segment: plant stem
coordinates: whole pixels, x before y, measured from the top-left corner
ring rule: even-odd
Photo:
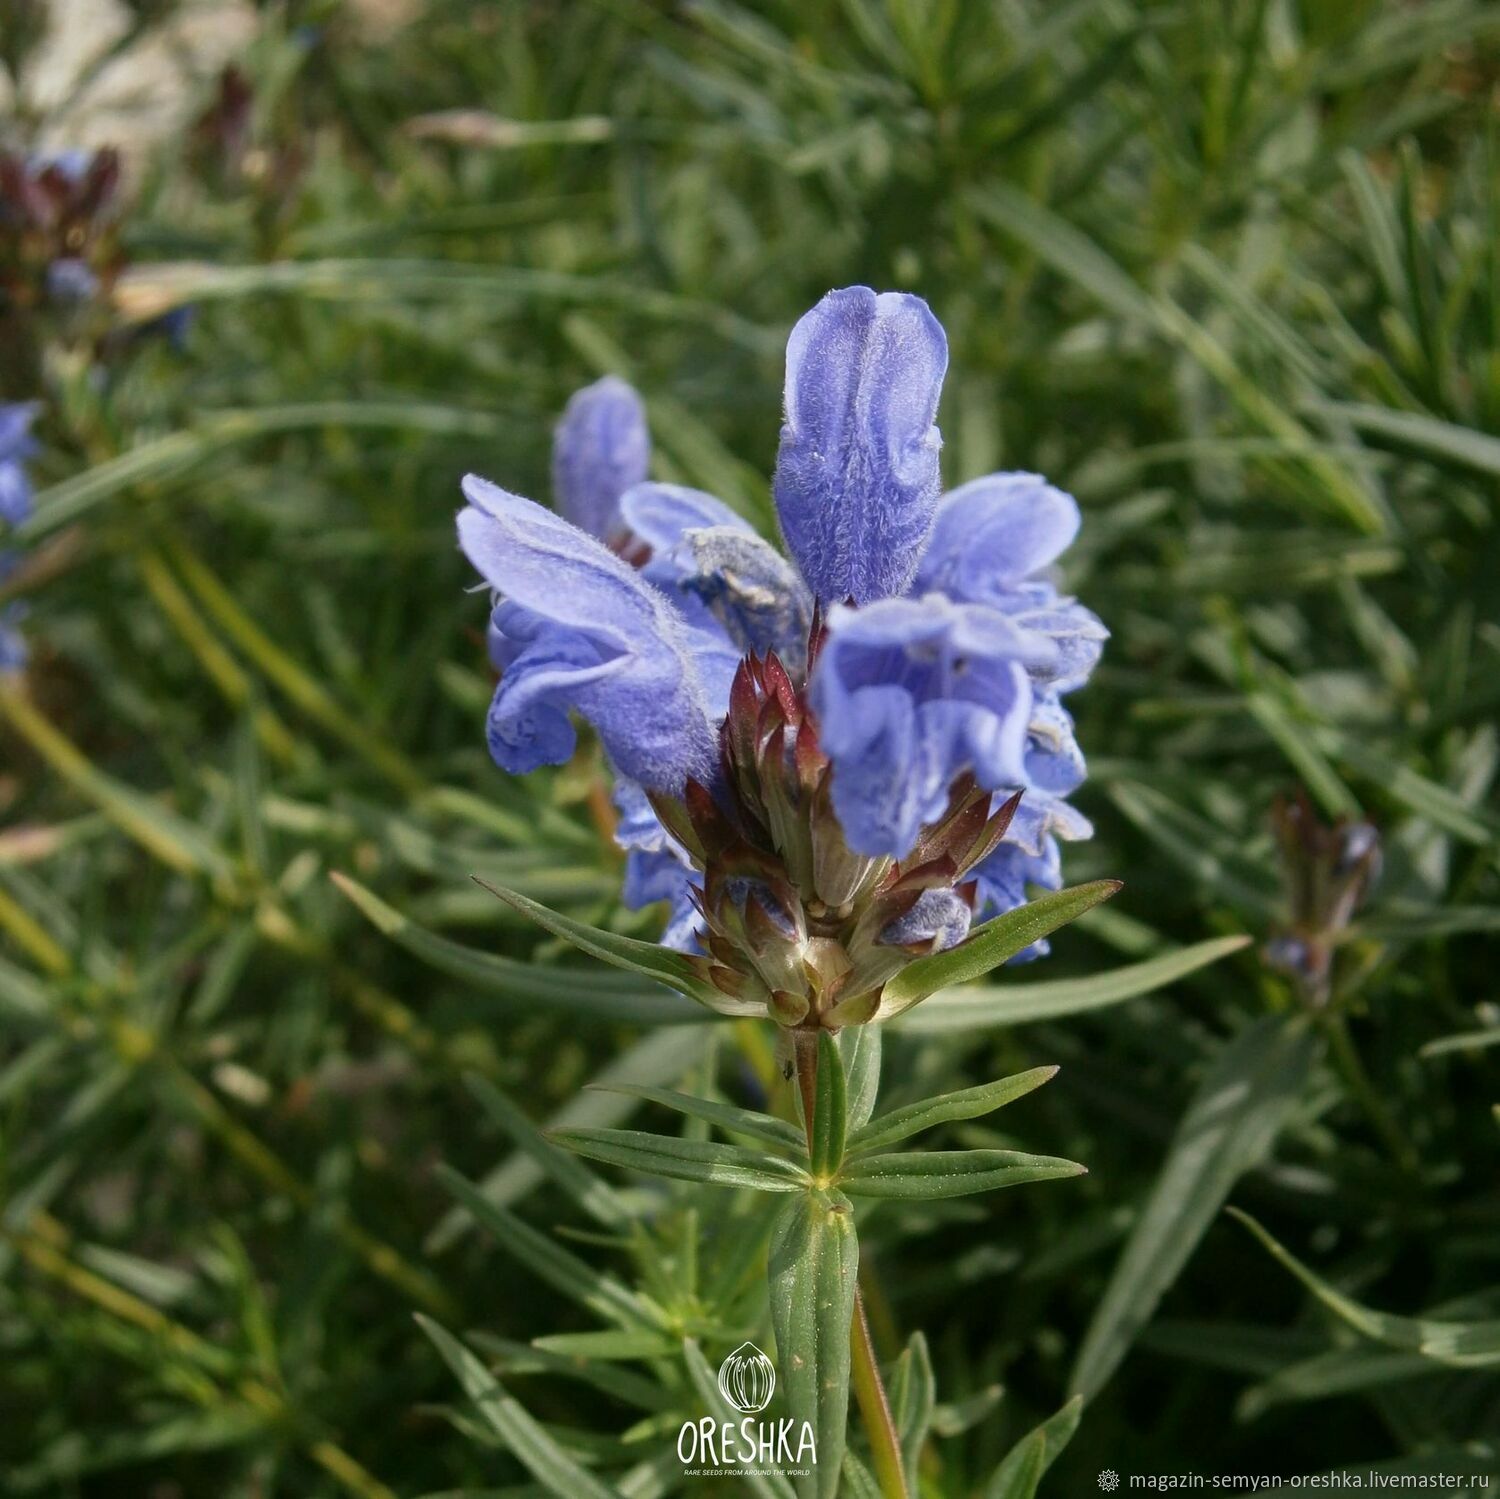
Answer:
[[[885,1389],[881,1377],[861,1292],[856,1288],[851,1328],[852,1381],[870,1444],[874,1473],[884,1499],[907,1499],[908,1492],[901,1450]]]
[[[860,1290],[856,1284],[850,1331],[852,1360],[851,1369],[853,1387],[871,1449],[872,1461],[883,1499],[909,1499],[900,1447],[872,1340]],[[818,1061],[818,1039],[816,1030],[800,1029],[793,1032],[794,1052],[808,1148],[811,1155]]]
[[[1416,1173],[1419,1162],[1411,1143],[1402,1133],[1364,1067],[1342,1015],[1324,1010],[1317,1012],[1326,1035],[1337,1067],[1349,1091],[1360,1104],[1374,1128],[1400,1168],[1407,1173]]]

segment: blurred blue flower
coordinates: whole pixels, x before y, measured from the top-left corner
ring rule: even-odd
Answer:
[[[624,492],[647,477],[650,443],[643,403],[631,386],[617,377],[607,376],[573,394],[555,431],[553,450],[553,500],[562,514],[578,528],[606,542],[618,532],[618,504]]]
[[[463,548],[501,598],[492,616],[491,653],[502,675],[489,719],[491,753],[512,772],[566,759],[575,745],[570,708],[592,721],[614,766],[627,905],[668,904],[668,944],[690,950],[701,937],[704,848],[689,849],[662,823],[646,791],[681,799],[691,777],[727,810],[753,815],[783,861],[777,902],[811,899],[819,910],[879,894],[878,942],[920,951],[955,945],[974,922],[1025,903],[1028,887],[1061,885],[1060,841],[1089,837],[1093,829],[1066,801],[1087,773],[1062,696],[1086,682],[1108,634],[1095,615],[1059,589],[1051,569],[1081,527],[1077,502],[1033,473],[996,473],[941,495],[935,416],[948,356],[942,328],[919,297],[856,287],[829,293],[790,334],[775,500],[789,558],[711,494],[645,479],[650,449],[641,399],[619,379],[604,379],[574,395],[555,434],[554,499],[568,521],[472,477],[459,527]],[[954,816],[959,784],[972,796],[1023,794],[1011,822],[978,849],[964,882],[920,878],[905,896],[894,885],[905,860],[930,860],[934,830]],[[694,818],[700,841],[727,837],[730,860],[765,856],[766,838],[719,830],[702,800]],[[714,940],[720,962],[738,919],[724,906]],[[786,801],[820,796],[832,813],[792,812]],[[833,817],[837,848],[818,830],[818,815]],[[753,973],[735,971],[730,993],[756,984]],[[760,663],[741,687],[741,660]]]
[[[26,464],[36,451],[37,445],[29,430],[37,412],[34,403],[0,403],[0,538],[21,524],[31,513],[33,488]],[[17,601],[0,607],[0,673],[23,669],[27,659],[27,647],[18,627],[24,615],[24,605]],[[12,574],[20,561],[20,553],[0,545],[0,583]]]
[[[50,262],[46,269],[45,278],[47,294],[51,300],[63,306],[73,306],[87,302],[94,296],[99,286],[98,278],[85,261],[76,257],[61,257]]]

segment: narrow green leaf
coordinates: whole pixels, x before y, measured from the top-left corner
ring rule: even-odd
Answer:
[[[330,876],[336,886],[377,929],[429,966],[497,995],[520,1010],[530,1012],[536,1005],[549,1007],[579,1018],[647,1025],[680,1024],[713,1019],[705,1010],[609,974],[550,968],[524,963],[476,950],[431,932],[392,907],[350,877],[334,871]]]
[[[936,994],[900,1020],[904,1033],[924,1035],[1015,1025],[1103,1008],[1162,988],[1251,944],[1248,935],[1213,939],[1090,977],[1025,983],[1006,983],[948,989]]]
[[[1389,1385],[1419,1377],[1452,1377],[1449,1368],[1416,1352],[1362,1342],[1350,1346],[1331,1349],[1310,1358],[1282,1365],[1271,1377],[1244,1390],[1235,1407],[1236,1418],[1246,1422],[1254,1420],[1276,1405],[1304,1403],[1346,1394],[1377,1390]]]
[[[1494,845],[1500,838],[1500,821],[1468,804],[1463,797],[1374,749],[1354,735],[1328,728],[1315,731],[1321,746],[1370,778],[1389,795],[1461,840],[1478,845]]]
[[[668,1089],[638,1084],[593,1084],[592,1089],[640,1098],[694,1118],[706,1120],[728,1133],[752,1136],[786,1148],[800,1150],[806,1146],[802,1132],[789,1122],[761,1113]]]
[[[672,1396],[654,1378],[608,1362],[591,1362],[476,1330],[469,1333],[471,1343],[487,1355],[498,1373],[524,1375],[544,1374],[581,1383],[644,1411],[659,1412],[672,1403]]]
[[[841,1028],[836,1036],[844,1066],[848,1104],[849,1129],[856,1130],[868,1122],[874,1110],[880,1081],[883,1027],[878,1025],[855,1025]]]
[[[637,1360],[672,1356],[677,1350],[676,1340],[669,1334],[642,1330],[609,1329],[596,1331],[558,1334],[538,1337],[533,1340],[533,1346],[540,1351],[567,1357],[604,1361]]]
[[[631,1329],[655,1329],[661,1321],[649,1304],[612,1277],[596,1269],[501,1206],[484,1198],[472,1183],[446,1165],[438,1165],[437,1176],[491,1234],[501,1249],[566,1297],[606,1320]]]
[[[985,1499],[1034,1499],[1040,1480],[1071,1439],[1080,1422],[1083,1408],[1083,1397],[1075,1395],[1056,1413],[1034,1429],[1011,1449],[993,1474],[985,1490]]]
[[[734,1001],[699,977],[689,957],[656,944],[604,931],[547,908],[512,890],[480,880],[478,884],[549,932],[601,961],[654,979],[723,1014],[753,1016],[764,1015],[763,1005]]]
[[[663,1027],[650,1031],[607,1064],[594,1079],[597,1084],[666,1082],[677,1078],[702,1059],[715,1033],[708,1027],[698,1024]],[[609,1126],[624,1122],[634,1107],[633,1103],[619,1096],[595,1090],[583,1090],[573,1095],[545,1121],[544,1131],[562,1126]],[[517,1203],[543,1179],[543,1173],[533,1158],[516,1152],[485,1175],[475,1188],[484,1200],[503,1208]],[[456,1204],[435,1226],[424,1241],[425,1252],[439,1254],[475,1224],[473,1218],[463,1205]],[[692,1008],[689,1015],[696,1017],[702,1013]]]
[[[843,1473],[844,1487],[841,1492],[848,1499],[884,1499],[878,1481],[853,1448],[846,1448],[843,1457]]]
[[[1267,1016],[1226,1045],[1194,1097],[1175,1134],[1148,1201],[1131,1234],[1085,1338],[1071,1380],[1071,1391],[1090,1399],[1101,1390],[1181,1270],[1239,1178],[1264,1160],[1306,1081],[1316,1047],[1308,1027],[1299,1017]]]
[[[417,1321],[455,1375],[485,1423],[543,1487],[560,1499],[618,1499],[613,1491],[572,1460],[463,1343],[431,1319],[417,1313]]]
[[[1471,428],[1461,426],[1420,413],[1393,409],[1389,407],[1340,402],[1319,402],[1316,409],[1346,421],[1358,430],[1400,448],[1412,449],[1429,458],[1452,463],[1491,478],[1500,477],[1500,438]]]
[[[485,1112],[580,1208],[597,1222],[608,1227],[617,1227],[631,1221],[631,1213],[612,1188],[584,1166],[572,1155],[552,1143],[524,1113],[489,1080],[470,1073],[463,1080]]]
[[[771,1311],[778,1351],[777,1368],[794,1420],[811,1422],[816,1433],[818,1461],[809,1477],[796,1480],[799,1494],[817,1499],[832,1499],[838,1487],[844,1451],[849,1400],[851,1347],[850,1332],[858,1274],[858,1248],[852,1205],[841,1193],[815,1190],[799,1194],[780,1211],[772,1230],[768,1263]]]
[[[918,1152],[865,1156],[847,1163],[839,1183],[850,1195],[883,1198],[937,1199],[989,1191],[1031,1182],[1085,1175],[1087,1167],[1065,1159],[994,1149]]]
[[[167,866],[182,873],[203,873],[227,882],[233,874],[231,862],[197,824],[102,771],[16,688],[0,685],[0,714],[77,794],[94,804],[119,829]]]
[[[919,1330],[911,1335],[888,1380],[889,1402],[902,1456],[902,1463],[910,1492],[918,1493],[918,1463],[932,1425],[936,1404],[935,1379],[926,1338]]]
[[[1112,897],[1122,886],[1117,880],[1101,880],[1036,897],[1020,907],[983,923],[960,945],[917,960],[894,976],[883,989],[880,1012],[882,1020],[894,1017],[943,988],[967,982],[985,974],[1097,904]]]
[[[1057,1066],[1042,1066],[1003,1079],[923,1100],[887,1113],[856,1130],[849,1139],[849,1149],[865,1152],[888,1146],[921,1131],[949,1122],[979,1117],[1031,1092],[1051,1079],[1058,1071]]]
[[[563,1146],[595,1160],[645,1173],[681,1180],[775,1192],[793,1192],[807,1184],[807,1173],[800,1166],[775,1156],[731,1144],[674,1138],[640,1131],[608,1129],[564,1129],[549,1136]]]
[[[811,1168],[815,1176],[826,1178],[836,1172],[844,1157],[847,1123],[846,1083],[841,1055],[835,1040],[828,1032],[820,1030],[818,1037],[818,1063],[811,1144]]]
[[[1284,1267],[1297,1277],[1333,1313],[1364,1336],[1397,1348],[1419,1353],[1440,1363],[1460,1367],[1485,1367],[1500,1364],[1500,1319],[1460,1322],[1385,1313],[1366,1307],[1343,1294],[1295,1257],[1249,1215],[1231,1207],[1230,1214],[1240,1221]]]

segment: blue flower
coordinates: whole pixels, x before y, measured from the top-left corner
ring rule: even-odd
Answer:
[[[469,504],[458,517],[459,540],[465,554],[503,600],[494,615],[492,647],[501,654],[504,673],[490,710],[487,728],[492,755],[512,774],[566,761],[577,742],[567,711],[575,708],[593,723],[617,768],[651,790],[680,794],[688,778],[713,779],[716,745],[709,703],[689,643],[689,630],[667,599],[618,556],[542,507],[471,475],[462,485]]]
[[[913,578],[939,494],[939,432],[933,423],[948,359],[944,330],[921,298],[855,287],[829,293],[794,327],[787,348],[785,412],[775,479],[775,499],[787,548],[819,601],[866,603],[905,592]]]
[[[37,410],[33,403],[0,403],[0,535],[19,526],[31,513],[33,488],[25,463],[35,454],[37,445],[29,430]],[[25,612],[23,604],[18,601],[0,607],[0,672],[15,672],[25,667],[28,653],[25,641],[18,628]],[[0,583],[14,572],[21,555],[13,549],[0,548]]]
[[[1076,500],[1032,473],[997,473],[971,482],[945,495],[936,510],[931,534],[917,571],[914,590],[940,592],[958,601],[990,604],[1019,624],[1055,639],[1059,648],[1051,684],[1062,693],[1082,684],[1096,664],[1108,632],[1092,612],[1060,593],[1045,571],[1074,540],[1082,521]]]
[[[812,614],[812,597],[796,570],[742,518],[711,495],[678,485],[644,482],[627,491],[620,501],[619,514],[630,542],[646,549],[641,562],[643,574],[664,589],[689,619],[722,636],[733,646],[731,671],[743,654],[776,651],[789,661],[804,655]]]
[[[624,492],[647,477],[650,443],[643,403],[631,386],[617,377],[607,376],[573,394],[555,431],[552,462],[554,502],[563,515],[583,531],[608,542],[618,530],[618,504]]]
[[[944,331],[919,297],[856,287],[829,293],[790,334],[775,499],[787,557],[711,494],[645,479],[650,445],[639,397],[611,378],[575,394],[558,429],[554,458],[555,501],[573,525],[472,477],[459,529],[463,548],[501,598],[491,621],[491,654],[502,675],[488,722],[493,756],[513,772],[567,759],[575,745],[570,709],[591,720],[615,768],[627,905],[668,904],[668,944],[690,951],[705,942],[715,984],[738,1002],[760,998],[787,1025],[814,1006],[849,1004],[901,965],[891,951],[931,951],[962,942],[973,922],[1024,903],[1029,887],[1061,885],[1060,841],[1090,837],[1090,824],[1067,802],[1087,773],[1063,697],[1087,681],[1108,634],[1096,616],[1059,588],[1052,568],[1081,528],[1077,502],[1035,474],[1002,472],[941,493],[936,412],[948,357]],[[769,894],[738,907],[732,894],[748,876]],[[987,810],[1022,792],[1010,821]],[[664,826],[661,797],[686,799]],[[779,942],[803,954],[783,965]],[[710,791],[688,795],[690,777]]]
[[[903,856],[913,847],[922,829],[942,816],[952,783],[968,769],[985,789],[1013,788],[1026,783],[1025,749],[1034,698],[1028,669],[1046,669],[1056,650],[1043,636],[1028,635],[987,605],[958,604],[933,593],[918,599],[885,600],[859,610],[837,605],[829,614],[827,636],[811,682],[811,703],[819,723],[822,747],[833,763],[833,806],[851,848],[862,854]]]

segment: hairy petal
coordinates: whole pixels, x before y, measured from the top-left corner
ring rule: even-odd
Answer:
[[[727,709],[729,683],[744,652],[776,648],[792,663],[805,648],[811,601],[795,570],[743,519],[711,494],[682,486],[647,481],[635,486],[621,499],[620,514],[625,537],[649,552],[641,564],[643,575],[666,593],[694,630],[693,643],[713,706],[720,714]]]
[[[942,591],[955,599],[983,603],[1050,565],[1073,542],[1082,521],[1076,500],[1039,476],[1024,472],[996,473],[967,483],[945,495],[937,506],[928,545],[917,573],[917,587]]]
[[[1109,632],[1092,612],[1060,592],[1045,572],[1075,538],[1081,519],[1076,500],[1035,474],[1019,472],[995,474],[970,482],[944,496],[938,506],[928,547],[920,562],[915,588],[940,591],[956,601],[989,604],[1026,629],[1047,635],[1057,643],[1058,653],[1047,680],[1059,691],[1069,691],[1083,684],[1098,660]]]
[[[621,522],[630,535],[646,544],[654,555],[670,553],[690,530],[714,527],[733,529],[751,536],[756,534],[753,527],[722,501],[703,491],[680,485],[648,481],[635,484],[621,496],[619,504]]]
[[[612,798],[619,813],[614,841],[627,852],[622,895],[626,907],[633,909],[660,902],[668,903],[668,918],[661,944],[682,951],[696,951],[699,947],[697,936],[701,921],[692,895],[701,882],[683,848],[667,833],[641,787],[628,779],[617,777]]]
[[[488,716],[491,751],[503,768],[517,774],[567,759],[575,743],[567,711],[575,708],[594,725],[612,761],[626,774],[651,789],[679,795],[688,777],[710,781],[716,764],[716,744],[707,695],[690,644],[688,627],[665,597],[613,553],[548,510],[471,475],[462,484],[469,505],[458,516],[459,543],[469,559],[505,602],[492,619],[491,649],[505,672]]]
[[[776,503],[787,546],[817,598],[826,604],[851,599],[860,604],[903,593],[913,579],[938,497],[940,436],[934,422],[947,360],[946,337],[924,300],[905,293],[878,294],[863,286],[828,293],[794,328],[787,347],[785,414],[775,480]]]
[[[811,621],[812,597],[792,565],[762,538],[732,528],[716,527],[688,531],[668,559],[676,571],[676,586],[700,600],[741,654],[775,651],[795,670],[800,668]]]
[[[554,500],[561,513],[577,527],[600,539],[609,540],[618,528],[618,504],[625,491],[646,478],[651,447],[644,406],[634,388],[616,376],[607,376],[577,391],[570,399],[554,434],[552,467]]]
[[[1051,641],[1025,633],[994,610],[930,595],[920,600],[887,600],[859,610],[838,606],[830,612],[827,633],[810,688],[823,750],[833,762],[832,796],[835,812],[851,848],[862,854],[905,856],[923,827],[942,814],[953,779],[968,769],[989,790],[1026,783],[1024,756],[1034,700],[1030,671],[1044,669],[1056,653]]]

